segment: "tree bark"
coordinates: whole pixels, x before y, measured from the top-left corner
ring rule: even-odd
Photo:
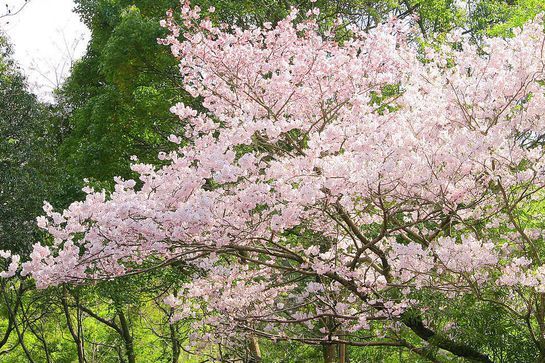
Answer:
[[[78,329],[77,333],[74,328],[70,314],[69,307],[66,298],[66,291],[67,290],[63,289],[63,294],[61,298],[61,302],[63,307],[64,314],[67,322],[67,326],[70,333],[76,345],[78,357],[78,363],[85,363],[85,358],[83,341],[80,336],[79,321],[78,324]],[[77,308],[79,312],[79,304],[76,303]]]
[[[10,317],[13,321],[15,331],[17,335],[19,343],[21,346],[27,358],[29,363],[33,363],[35,362],[30,353],[24,341],[24,330],[21,332],[17,321],[16,310],[17,307],[15,307],[15,312],[11,309],[10,304],[10,302],[7,296],[7,294],[4,294],[6,305],[7,310]],[[18,300],[18,303],[22,305],[22,301]]]
[[[347,345],[343,343],[342,343],[338,345],[339,351],[339,363],[346,363],[347,361]]]
[[[486,355],[465,344],[458,343],[436,333],[424,325],[421,317],[405,312],[407,313],[402,314],[402,322],[408,327],[417,335],[422,339],[434,346],[448,351],[459,357],[464,358],[471,362],[490,363],[494,362]]]
[[[12,314],[8,314],[8,325],[4,334],[0,342],[0,348],[2,348],[8,341],[11,334],[14,329],[15,320],[13,319]],[[23,282],[22,282],[17,290],[16,295],[14,311],[14,315],[17,315],[17,312],[24,289],[23,286]],[[9,300],[7,298],[6,284],[4,280],[1,285],[1,294],[6,297],[5,304],[10,304]]]
[[[323,346],[323,353],[324,363],[335,363],[336,357],[336,344],[327,344]]]
[[[259,344],[257,337],[253,336],[252,335],[249,339],[249,344],[250,356],[249,363],[258,363],[262,362],[262,357]]]
[[[133,340],[131,335],[129,325],[123,312],[122,309],[118,309],[117,313],[119,318],[122,336],[124,342],[128,363],[136,363],[136,358],[135,356]]]
[[[172,346],[172,358],[171,362],[174,363],[178,363],[180,354],[181,353],[180,346],[179,342],[176,335],[176,329],[174,325],[175,324],[169,324],[171,342]]]

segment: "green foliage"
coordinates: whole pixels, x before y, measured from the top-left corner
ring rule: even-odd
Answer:
[[[79,12],[91,25],[93,37],[86,56],[75,66],[69,79],[59,94],[60,103],[73,111],[67,116],[70,132],[60,149],[60,156],[65,162],[67,172],[80,180],[87,178],[100,182],[108,182],[115,176],[130,177],[129,161],[130,155],[138,155],[145,163],[156,159],[157,151],[170,148],[166,139],[170,133],[175,133],[180,126],[169,111],[170,107],[184,98],[175,72],[176,60],[168,54],[168,49],[157,44],[156,39],[162,36],[164,31],[157,25],[165,9],[172,5],[172,1],[140,1],[138,6],[125,2],[101,1],[92,3],[80,1]]]
[[[30,247],[40,236],[35,225],[35,218],[42,213],[43,202],[55,189],[56,183],[52,182],[55,177],[55,155],[57,126],[48,106],[40,104],[34,95],[27,91],[25,79],[17,68],[11,57],[11,48],[4,38],[0,36],[0,249],[10,249],[18,253],[27,253]]]
[[[545,11],[545,2],[541,0],[530,0],[502,1],[497,0],[480,3],[476,6],[475,14],[472,19],[477,28],[482,29],[489,35],[494,36],[508,36],[512,35],[512,30],[520,27],[527,21],[532,19],[538,14]]]

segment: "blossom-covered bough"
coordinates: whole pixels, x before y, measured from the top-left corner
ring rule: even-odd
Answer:
[[[47,215],[37,222],[55,238],[51,246],[36,244],[30,260],[22,264],[22,273],[32,275],[39,287],[111,278],[177,263],[190,267],[195,277],[165,302],[177,308],[177,319],[191,319],[195,344],[222,341],[237,342],[247,336],[299,341],[308,344],[404,347],[436,361],[436,349],[474,361],[492,362],[490,354],[451,336],[426,313],[471,295],[480,302],[495,306],[523,326],[543,359],[545,352],[545,256],[540,226],[545,181],[541,135],[545,134],[543,19],[534,19],[511,39],[486,39],[478,46],[454,34],[442,48],[420,49],[406,40],[412,35],[393,21],[338,44],[333,30],[324,33],[310,17],[296,22],[296,11],[278,24],[246,29],[215,25],[197,9],[184,5],[179,25],[171,12],[163,25],[171,32],[163,41],[179,60],[186,90],[202,101],[203,112],[179,103],[171,109],[184,124],[185,134],[169,137],[178,150],[158,156],[169,163],[161,168],[136,163],[132,167],[141,180],[117,180],[113,194],[87,189],[87,198],[58,213],[46,204]]]

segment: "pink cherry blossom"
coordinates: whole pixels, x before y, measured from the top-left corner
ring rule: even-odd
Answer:
[[[538,244],[541,233],[528,233],[517,214],[525,205],[543,199],[543,149],[536,139],[545,132],[545,100],[543,92],[543,21],[538,16],[515,37],[484,39],[480,45],[456,36],[459,46],[422,50],[409,41],[413,35],[394,20],[338,44],[332,36],[322,36],[313,18],[295,23],[297,10],[273,27],[219,27],[200,17],[200,8],[182,7],[182,23],[177,24],[171,11],[162,25],[171,33],[159,42],[169,46],[178,60],[186,91],[203,101],[204,112],[179,103],[171,108],[183,124],[184,134],[169,137],[180,148],[160,156],[169,163],[161,167],[137,163],[131,167],[139,176],[141,188],[133,181],[117,179],[114,193],[89,190],[85,200],[74,203],[62,213],[45,204],[46,215],[37,221],[56,241],[48,247],[36,243],[30,261],[23,263],[23,273],[32,275],[39,287],[115,277],[139,271],[143,262],[152,260],[163,265],[183,260],[197,271],[193,279],[166,302],[178,309],[176,317],[192,320],[193,342],[239,341],[245,334],[257,334],[273,339],[296,339],[313,344],[341,338],[339,333],[369,328],[372,323],[387,325],[400,322],[417,333],[419,327],[403,317],[408,309],[426,310],[416,292],[427,288],[453,299],[468,293],[491,300],[498,288],[529,295],[545,291],[545,270]],[[319,326],[324,317],[335,319],[335,326]],[[501,309],[516,303],[517,299],[496,302]],[[514,305],[506,314],[524,308]]]

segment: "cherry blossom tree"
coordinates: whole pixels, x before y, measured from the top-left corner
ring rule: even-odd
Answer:
[[[524,327],[542,360],[545,356],[545,257],[540,224],[545,187],[542,140],[545,124],[543,19],[539,16],[510,39],[490,38],[477,45],[454,33],[443,46],[423,47],[412,41],[413,33],[394,19],[365,34],[354,29],[352,37],[340,43],[335,40],[335,26],[324,32],[312,18],[319,12],[316,8],[300,20],[296,11],[275,26],[267,25],[245,29],[215,24],[186,3],[179,19],[170,11],[163,24],[171,33],[162,41],[178,59],[186,90],[203,102],[201,111],[180,103],[171,108],[183,124],[186,134],[169,136],[175,150],[159,154],[163,167],[137,163],[136,156],[132,168],[139,176],[138,180],[117,179],[113,194],[86,188],[87,198],[58,213],[47,202],[38,223],[55,239],[50,245],[36,244],[30,260],[22,264],[22,274],[31,274],[39,287],[112,278],[176,264],[193,273],[193,279],[165,301],[177,310],[175,319],[190,319],[193,332],[192,343],[197,349],[213,342],[244,343],[256,336],[332,347],[338,345],[403,347],[438,362],[442,353],[480,362],[493,362],[490,354],[448,334],[445,327],[431,326],[428,311],[470,295],[478,301],[495,306]]]

